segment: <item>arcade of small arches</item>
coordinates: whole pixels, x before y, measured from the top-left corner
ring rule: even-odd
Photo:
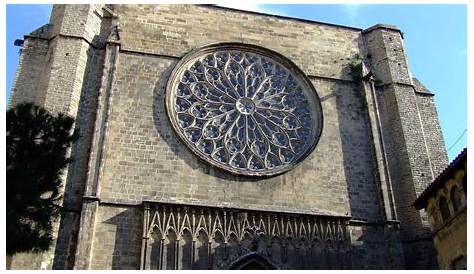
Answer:
[[[454,178],[448,181],[445,188],[439,190],[436,196],[430,199],[428,205],[427,210],[434,223],[436,227],[441,227],[445,224],[454,216],[460,211],[466,207],[466,199],[467,195],[466,189],[467,175],[465,171],[458,171]]]
[[[350,241],[347,236],[347,219],[336,217],[295,215],[282,213],[265,212],[190,206],[154,204],[144,205],[144,226],[142,248],[141,269],[327,269],[350,269]]]

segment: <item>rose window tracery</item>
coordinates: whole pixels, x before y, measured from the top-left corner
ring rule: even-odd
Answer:
[[[313,87],[303,74],[293,63],[277,53],[255,46],[229,43],[209,46],[189,54],[178,63],[169,79],[166,92],[166,107],[172,126],[184,143],[196,154],[209,163],[236,174],[260,176],[274,175],[288,170],[307,156],[314,148],[319,138],[322,127],[322,115],[319,99]]]

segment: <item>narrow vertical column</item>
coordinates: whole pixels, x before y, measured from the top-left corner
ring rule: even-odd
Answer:
[[[381,107],[375,85],[375,79],[370,70],[365,76],[361,85],[365,95],[368,111],[375,153],[376,162],[378,170],[379,182],[378,186],[381,194],[381,208],[384,224],[384,237],[387,239],[393,239],[392,242],[385,241],[385,252],[387,255],[384,264],[387,265],[391,262],[395,261],[397,265],[393,266],[396,269],[404,265],[404,261],[402,249],[399,249],[401,253],[393,254],[393,250],[397,249],[392,246],[402,247],[395,242],[400,241],[400,237],[393,237],[399,235],[398,231],[386,228],[398,227],[399,222],[397,214],[393,190],[393,185],[391,173],[396,171],[391,171],[389,164],[389,157],[387,153],[387,141],[381,119],[381,113],[383,110]],[[397,260],[391,259],[390,256],[398,258]]]
[[[213,256],[212,255],[212,245],[210,237],[209,236],[208,243],[208,269],[212,269]]]
[[[352,264],[352,248],[349,225],[351,223],[348,221],[344,221],[343,224],[343,229],[345,241],[345,247],[346,257],[345,255],[346,261],[346,269],[353,269]]]
[[[83,202],[81,216],[81,224],[78,237],[78,248],[77,248],[75,264],[74,269],[89,269],[91,264],[93,243],[95,222],[99,203],[98,199],[85,199]]]
[[[386,142],[384,138],[384,134],[380,119],[380,112],[376,96],[374,82],[374,77],[370,75],[373,72],[369,72],[365,78],[364,78],[361,86],[365,94],[369,117],[374,147],[379,179],[379,187],[382,195],[383,215],[385,221],[396,221],[397,217],[393,195],[392,183],[388,163],[386,151]]]
[[[272,256],[272,239],[269,235],[265,235],[266,241],[265,239],[266,243],[266,254],[270,259]]]
[[[160,240],[160,252],[159,265],[158,269],[161,270],[163,269],[163,265],[164,259],[165,258],[163,252],[164,254],[165,247],[164,249],[164,244],[165,238],[164,234],[163,234]]]
[[[282,241],[281,248],[281,259],[284,265],[285,263],[286,265],[287,259],[287,240],[285,237]]]
[[[179,265],[178,267],[179,262],[179,258],[180,254],[179,250],[180,244],[180,239],[181,238],[177,237],[174,244],[175,244],[174,264],[174,269],[177,270],[179,269]]]
[[[223,247],[224,252],[223,253],[223,259],[226,260],[228,259],[228,239],[226,238],[224,238]],[[239,245],[239,251],[240,249],[240,243]]]
[[[140,269],[146,270],[150,270],[152,269],[152,265],[151,263],[153,259],[157,259],[156,258],[152,258],[152,254],[153,248],[152,249],[153,244],[157,244],[156,243],[148,241],[146,246],[145,255],[142,261],[144,266]],[[154,241],[156,240],[154,239],[153,239]]]
[[[100,192],[99,181],[103,165],[104,145],[107,132],[107,121],[110,110],[114,78],[118,60],[120,45],[118,41],[118,30],[115,26],[111,32],[105,48],[105,56],[101,87],[98,100],[98,105],[91,150],[89,161],[87,179],[84,196],[84,200],[94,200],[98,201]],[[81,214],[80,228],[78,237],[76,255],[76,260],[74,265],[74,269],[89,269],[95,230],[95,211],[94,214],[87,215]],[[95,205],[94,210],[99,208]]]
[[[144,204],[143,221],[142,242],[140,265],[140,270],[146,269],[146,267],[147,261],[146,263],[147,254],[146,254],[149,236],[148,234],[149,218],[149,212],[150,206],[146,203]]]
[[[296,257],[295,264],[295,268],[299,270],[302,269],[302,257],[300,245],[299,241],[296,239],[293,241],[295,242],[294,245],[295,246],[294,248]]]
[[[193,236],[191,244],[191,254],[190,252],[191,258],[190,257],[191,265],[191,270],[194,269],[195,259],[195,257],[196,253],[195,255],[196,250],[195,247],[196,239],[193,234]]]

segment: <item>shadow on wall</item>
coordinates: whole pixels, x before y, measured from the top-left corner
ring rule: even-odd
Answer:
[[[165,104],[165,90],[168,79],[177,61],[174,61],[159,77],[157,82],[153,91],[153,117],[156,130],[160,135],[174,155],[182,159],[194,170],[201,170],[205,173],[209,174],[209,167],[199,162],[193,160],[190,152],[186,150],[182,144],[178,142],[178,136],[174,132],[168,119]]]
[[[193,244],[193,236],[188,230],[184,230],[182,235],[178,241],[176,236],[178,236],[174,230],[170,229],[164,236],[156,229],[151,235],[148,244],[146,261],[145,269],[158,270],[162,269],[166,270],[183,269],[181,270],[198,269],[204,270],[212,268],[210,258],[208,255],[209,250],[209,240],[206,234],[201,231],[196,239]],[[193,249],[193,245],[194,243],[194,255],[191,254]],[[177,259],[176,254],[179,254]]]
[[[347,184],[351,214],[354,219],[374,222],[381,220],[381,208],[379,203],[380,195],[377,184],[378,172],[375,160],[373,144],[369,118],[364,96],[361,89],[358,84],[352,83],[345,84],[333,84],[333,89],[335,96],[338,118],[345,177]]]
[[[358,83],[345,83],[341,84],[333,84],[332,88],[335,95],[339,126],[344,171],[348,194],[349,203],[352,219],[370,222],[380,222],[382,218],[381,214],[380,195],[377,184],[378,172],[375,158],[369,117],[364,95]],[[361,225],[352,228],[352,240],[358,244],[353,246],[353,257],[354,269],[377,269],[384,268],[384,258],[385,252],[377,250],[384,246],[383,239],[383,229],[376,227],[368,227]]]
[[[85,184],[87,180],[87,169],[89,156],[96,117],[97,104],[98,93],[100,88],[103,66],[104,50],[94,48],[90,45],[87,51],[87,60],[85,66],[81,92],[78,104],[78,108],[75,121],[76,127],[79,131],[79,139],[71,146],[71,156],[72,162],[69,164],[67,172],[67,180],[65,187],[63,205],[66,211],[61,217],[53,265],[53,269],[73,269],[74,265],[78,234],[80,222],[82,196],[85,188]],[[91,44],[98,45],[102,45],[111,28],[105,19],[102,23],[100,35],[95,35]]]
[[[163,236],[156,228],[149,238],[146,252],[145,269],[157,270],[161,269],[166,270],[181,269],[179,270],[194,269],[279,269],[350,269],[346,250],[341,249],[331,244],[324,246],[316,245],[294,238],[282,239],[275,238],[269,239],[264,236],[253,237],[248,235],[240,242],[235,235],[231,235],[229,239],[225,242],[223,234],[217,233],[210,242],[205,232],[201,231],[194,241],[190,232],[186,228],[180,238],[173,229],[169,229]]]
[[[97,228],[95,237],[94,260],[101,262],[109,262],[108,253],[111,249],[110,245],[112,244],[106,242],[108,241],[115,231],[115,240],[113,244],[113,252],[111,255],[111,265],[97,265],[91,264],[93,269],[108,269],[119,270],[130,269],[135,270],[140,268],[141,241],[143,216],[143,211],[139,208],[127,208],[103,223],[107,224]],[[111,209],[111,212],[118,212],[119,207],[112,206],[110,207],[102,207],[102,210]],[[110,225],[114,226],[111,229]]]

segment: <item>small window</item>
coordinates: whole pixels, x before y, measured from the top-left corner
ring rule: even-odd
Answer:
[[[454,212],[457,212],[461,204],[461,201],[459,193],[457,186],[454,186],[451,188],[450,197]]]
[[[451,269],[458,270],[467,270],[466,258],[465,257],[461,255],[454,260],[451,265]]]
[[[461,191],[458,186],[453,186],[453,188],[451,188],[450,199],[451,197],[451,202],[453,205],[454,212],[457,212],[462,205],[463,203],[462,195]]]
[[[464,192],[466,195],[467,197],[467,172],[466,172],[463,178],[462,184]]]
[[[446,198],[445,197],[441,197],[441,198],[439,201],[439,208],[440,210],[443,223],[447,221],[450,217],[451,214],[450,213]]]

